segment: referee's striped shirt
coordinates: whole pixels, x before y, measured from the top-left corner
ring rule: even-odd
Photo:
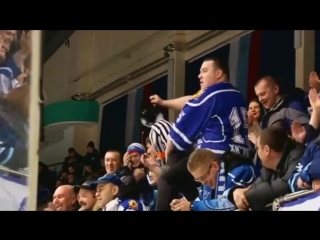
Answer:
[[[160,153],[164,153],[166,148],[167,140],[168,142],[170,130],[173,124],[163,119],[151,126],[151,131],[150,129],[149,137],[151,144],[154,148],[156,152]]]

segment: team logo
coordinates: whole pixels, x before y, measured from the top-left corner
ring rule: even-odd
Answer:
[[[193,95],[193,99],[196,99],[202,95],[205,89],[200,89],[197,93]]]
[[[136,201],[132,200],[130,200],[129,203],[129,208],[132,209],[137,210],[138,208],[138,203]]]

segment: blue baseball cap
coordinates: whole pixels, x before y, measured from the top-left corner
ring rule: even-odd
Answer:
[[[93,181],[90,185],[91,188],[96,188],[98,184],[102,184],[111,183],[117,186],[121,186],[123,183],[120,177],[119,177],[115,174],[106,174],[102,177],[98,178],[98,180],[94,182]]]
[[[90,190],[94,190],[95,192],[96,188],[94,188],[90,187],[90,184],[95,181],[91,180],[88,180],[86,181],[80,185],[75,185],[73,186],[74,190],[75,193],[79,193],[80,189]]]

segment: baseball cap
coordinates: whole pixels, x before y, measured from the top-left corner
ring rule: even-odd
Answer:
[[[111,183],[120,187],[123,183],[120,177],[119,177],[115,174],[106,174],[102,177],[98,178],[99,179],[91,183],[90,184],[90,188],[96,188],[98,184],[109,183]]]
[[[80,189],[91,190],[95,190],[95,188],[91,188],[90,185],[93,181],[94,183],[94,180],[88,180],[86,181],[80,185],[74,185],[73,188],[74,186],[74,191],[77,193],[79,193]]]
[[[95,190],[95,188],[90,187],[90,184],[94,182],[94,180],[88,180],[86,181],[79,186],[81,190],[82,189],[91,190]]]

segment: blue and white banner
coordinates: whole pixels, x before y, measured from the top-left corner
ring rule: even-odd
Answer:
[[[27,181],[26,177],[22,176],[17,176],[10,174],[5,174],[1,173],[0,176],[0,211],[26,211],[27,197],[28,192]]]
[[[309,195],[290,202],[285,203],[281,204],[281,206],[278,211],[320,211],[320,192],[316,192]]]

